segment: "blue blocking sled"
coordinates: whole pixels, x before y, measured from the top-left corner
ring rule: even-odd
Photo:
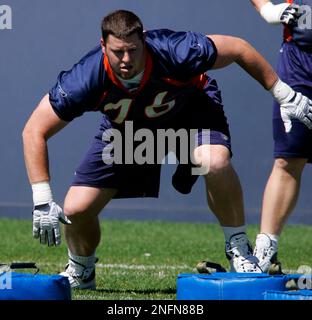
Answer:
[[[0,276],[0,300],[71,300],[71,290],[69,282],[67,278],[59,275],[53,275],[33,274],[9,272],[3,272]]]
[[[305,290],[287,291],[266,291],[264,294],[264,300],[312,300],[312,290],[311,290],[303,289]]]
[[[285,300],[289,299],[293,300],[306,299],[312,299],[312,290],[307,290],[289,291],[288,285],[292,280],[295,285],[298,279],[304,275],[273,275],[265,274],[243,273],[219,272],[209,274],[179,274],[177,280],[177,299],[180,300],[265,300]]]

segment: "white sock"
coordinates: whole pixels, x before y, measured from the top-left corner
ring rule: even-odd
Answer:
[[[235,234],[242,233],[246,233],[246,226],[244,225],[237,227],[226,227],[222,226],[223,231],[224,233],[225,241],[228,242],[229,242],[230,238]]]
[[[278,235],[277,235],[266,233],[267,236],[269,236],[269,238],[277,243],[278,243],[279,237]]]
[[[88,268],[89,267],[93,267],[95,263],[95,254],[94,254],[90,256],[80,256],[74,255],[69,249],[68,251],[68,255],[70,260],[77,262],[77,263],[82,265]]]
[[[277,249],[278,245],[279,236],[277,235],[266,233],[259,233],[257,236],[257,240],[259,236],[260,239],[261,237],[261,235],[265,235],[265,236],[269,237],[273,244],[276,249]],[[258,241],[259,243],[259,240]]]

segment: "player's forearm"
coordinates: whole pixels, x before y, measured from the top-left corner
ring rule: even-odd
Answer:
[[[43,98],[27,122],[23,131],[24,156],[29,179],[31,184],[50,180],[48,158],[47,140],[68,124],[59,118],[54,111],[50,103],[48,94],[43,97]]]
[[[49,168],[48,163],[48,156],[47,145],[45,137],[41,134],[30,128],[26,126],[23,132],[24,155],[27,172],[29,180],[31,184],[50,180]]]
[[[260,53],[255,50],[251,45],[246,42],[244,42],[235,62],[239,65],[249,74],[255,79],[267,90],[271,89],[274,84],[278,80],[278,76],[272,67],[263,57]]]

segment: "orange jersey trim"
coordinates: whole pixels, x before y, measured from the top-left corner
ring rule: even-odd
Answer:
[[[113,71],[109,63],[107,56],[105,55],[103,60],[105,71],[107,72],[108,76],[113,83],[128,94],[132,96],[136,96],[143,88],[149,79],[152,71],[153,63],[151,56],[147,50],[146,52],[146,58],[145,69],[143,77],[143,79],[141,80],[139,88],[134,92],[130,92],[124,87],[120,81],[116,76]]]
[[[170,78],[163,78],[164,81],[175,86],[180,87],[190,85],[192,85],[202,89],[206,84],[208,80],[208,78],[206,74],[201,74],[198,76],[192,77],[190,81],[184,82]]]
[[[290,27],[291,26],[285,25],[284,28],[284,41],[287,42],[291,41],[292,39],[292,31]],[[293,0],[286,0],[287,3],[292,4],[293,2]]]

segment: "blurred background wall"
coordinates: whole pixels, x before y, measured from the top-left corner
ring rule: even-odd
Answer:
[[[123,0],[105,1],[70,0],[62,1],[32,0],[24,1],[11,0],[4,3],[12,8],[12,30],[0,30],[0,112],[1,116],[0,135],[1,156],[0,169],[0,216],[31,218],[32,199],[30,187],[27,178],[23,158],[21,134],[24,124],[43,95],[53,86],[60,71],[70,69],[81,57],[98,43],[100,38],[100,22],[103,16],[115,9],[125,9],[132,10],[140,16],[146,29],[159,28],[169,28],[177,30],[191,30],[209,34],[225,34],[238,36],[244,38],[257,48],[274,67],[282,37],[282,27],[268,25],[262,20],[249,2],[225,0],[221,1],[157,0]],[[272,152],[271,95],[235,64],[225,69],[210,72],[211,76],[216,78],[223,93],[223,99],[232,135],[233,163],[240,177],[244,191],[247,222],[258,222],[263,190],[273,163]],[[164,165],[162,172],[160,199],[113,200],[102,214],[102,218],[145,219],[160,219],[190,221],[216,221],[207,208],[203,180],[199,180],[190,195],[184,196],[176,192],[171,185],[171,176],[175,169],[175,165]],[[79,163],[98,127],[101,117],[100,113],[89,113],[72,122],[63,132],[50,139],[49,146],[53,191],[56,202],[62,203],[76,167]],[[312,223],[311,170],[309,166],[304,173],[300,198],[290,223]]]

